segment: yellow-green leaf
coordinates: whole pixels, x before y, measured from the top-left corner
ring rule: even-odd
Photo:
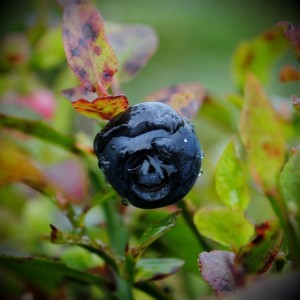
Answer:
[[[233,249],[237,249],[246,244],[247,244],[254,233],[254,227],[245,217],[242,212],[237,210],[233,210],[226,208],[207,208],[205,207],[200,209],[195,213],[194,218],[194,222],[198,230],[202,235],[215,241],[223,245],[232,247]]]
[[[285,141],[283,129],[278,116],[276,113],[258,80],[253,75],[249,75],[247,79],[245,90],[244,101],[245,102],[242,110],[240,122],[240,134],[247,153],[249,166],[253,177],[256,182],[264,191],[269,191],[276,186],[277,178],[285,159]]]
[[[227,145],[217,164],[215,182],[216,186],[216,190],[220,198],[226,206],[243,210],[246,208],[249,202],[249,194],[247,182],[247,175],[245,167],[240,158],[238,157],[236,149],[236,139],[232,138]]]

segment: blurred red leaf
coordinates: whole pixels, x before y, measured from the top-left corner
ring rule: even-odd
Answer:
[[[83,87],[93,92],[97,92],[99,96],[108,95],[106,90],[110,85],[114,74],[117,70],[117,59],[105,36],[103,22],[99,12],[85,1],[69,1],[64,5],[63,28],[63,42],[66,55],[69,64],[75,74]]]
[[[199,255],[198,262],[199,268],[204,280],[208,282],[215,292],[217,296],[224,296],[232,293],[236,291],[238,285],[236,281],[237,275],[235,269],[234,262],[235,254],[231,252],[218,250],[216,250],[209,252],[203,252]]]
[[[150,94],[150,95],[146,97],[146,101],[159,101],[167,104],[172,107],[180,114],[187,118],[191,118],[196,115],[204,100],[205,95],[205,91],[202,85],[195,83],[183,83],[185,84],[180,84],[168,87]]]
[[[280,80],[284,82],[289,82],[291,81],[300,80],[300,70],[295,67],[296,66],[290,65],[285,65],[280,71]]]
[[[121,81],[125,81],[129,80],[136,75],[137,72],[146,64],[157,48],[158,42],[157,36],[153,29],[148,26],[142,25],[125,25],[112,22],[105,22],[105,28],[108,40],[109,41],[117,56],[119,65],[119,69],[116,77]]]
[[[91,118],[100,119],[110,120],[117,115],[127,109],[128,105],[128,100],[126,96],[122,95],[115,96],[104,96],[96,99],[91,102],[84,99],[80,99],[76,101],[72,102],[72,105],[75,110],[84,115]]]
[[[88,188],[88,179],[86,171],[80,160],[73,158],[54,165],[52,165],[44,172],[47,179],[55,188],[56,190],[61,192],[65,198],[74,203],[82,203],[87,198]]]
[[[286,21],[284,21],[277,24],[282,29],[284,34],[288,40],[295,53],[298,60],[299,62],[300,60],[300,23],[295,25],[293,23]]]

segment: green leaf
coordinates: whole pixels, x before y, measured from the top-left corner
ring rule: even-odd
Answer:
[[[118,59],[119,66],[118,71],[116,74],[116,78],[121,82],[131,80],[137,73],[148,61],[156,51],[158,43],[157,35],[152,28],[148,26],[135,24],[133,25],[127,25],[110,22],[105,22],[105,29],[108,40],[115,52]]]
[[[222,244],[226,246],[230,246],[234,249],[237,249],[249,242],[250,239],[254,233],[254,227],[244,216],[242,212],[235,210],[231,210],[227,208],[205,208],[205,207],[198,210],[194,215],[194,222],[199,232],[204,236]]]
[[[294,210],[293,214],[291,211],[291,217],[296,218],[298,226],[298,231],[300,228],[300,151],[298,148],[285,165],[283,170],[280,176],[279,183],[280,188],[285,201],[288,207],[292,208]]]
[[[82,236],[65,233],[61,231],[54,226],[50,224],[51,230],[51,235],[50,239],[52,243],[57,244],[61,244],[74,245],[79,246],[89,251],[98,255],[110,266],[116,271],[118,272],[119,268],[121,262],[119,257],[113,253],[111,249],[106,245],[100,241],[93,240],[86,236]]]
[[[31,282],[31,284],[49,292],[50,292],[56,289],[62,281],[70,280],[79,281],[80,283],[87,284],[103,285],[108,283],[108,280],[104,277],[102,277],[70,268],[64,264],[60,262],[54,260],[42,258],[24,257],[16,257],[0,255],[0,267],[13,272],[17,275],[16,276],[21,276],[21,280],[25,280]]]
[[[141,256],[146,249],[147,248],[154,242],[158,239],[175,226],[176,220],[180,212],[180,210],[178,210],[174,212],[158,220],[157,220],[150,225],[143,234],[140,239],[137,246],[131,249],[131,254],[132,252],[133,257],[137,258]]]
[[[167,104],[172,107],[180,114],[184,116],[189,119],[196,115],[204,100],[205,95],[205,91],[203,86],[199,84],[195,83],[185,83],[181,84],[177,84],[152,93],[146,97],[146,101],[159,101]]]
[[[238,209],[243,210],[248,206],[249,200],[249,194],[247,182],[247,175],[245,167],[241,160],[238,156],[236,151],[237,143],[236,139],[233,137],[227,145],[220,158],[217,164],[215,178],[216,190],[219,196],[225,205],[229,207]]]
[[[100,96],[107,96],[107,89],[110,85],[114,74],[117,70],[118,63],[115,55],[107,40],[104,31],[104,25],[100,13],[86,1],[68,1],[64,7],[63,25],[63,43],[68,62],[83,87],[90,91],[95,92]]]
[[[184,265],[184,261],[179,259],[173,258],[149,258],[147,259],[141,259],[137,262],[136,267],[136,271],[135,280],[136,282],[156,280],[160,280],[165,278],[177,272]]]
[[[264,92],[262,87],[258,81],[253,75],[249,75],[247,79],[245,90],[245,102],[242,110],[240,122],[240,134],[248,156],[248,162],[252,176],[258,185],[265,191],[269,191],[275,188],[277,183],[277,178],[285,159],[285,141],[283,129],[278,116]]]
[[[268,221],[256,226],[255,230],[256,234],[253,240],[248,244],[240,249],[240,251],[236,257],[236,262],[243,267],[248,274],[261,274],[266,272],[270,268],[276,257],[283,243],[283,232],[278,221],[274,220],[275,221]]]
[[[287,48],[287,44],[282,34],[280,29],[275,27],[268,30],[250,41],[245,41],[240,44],[237,48],[234,54],[233,62],[233,66],[234,78],[237,85],[241,90],[243,88],[247,78],[247,75],[249,72],[254,74],[265,84],[270,74],[271,67],[278,57],[283,54],[284,50]]]
[[[64,61],[65,57],[61,37],[62,33],[61,26],[55,28],[51,28],[45,32],[35,45],[34,54],[32,57],[34,66],[46,70],[56,67]]]

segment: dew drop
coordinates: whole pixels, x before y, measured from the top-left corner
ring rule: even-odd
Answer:
[[[111,150],[114,151],[116,150],[116,147],[113,143],[111,146]]]
[[[202,160],[205,156],[205,154],[202,150],[201,152],[201,158]]]
[[[186,143],[189,141],[185,138],[184,141]]]
[[[203,173],[203,170],[201,168],[198,175],[199,178]]]

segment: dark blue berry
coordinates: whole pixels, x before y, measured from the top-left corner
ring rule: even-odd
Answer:
[[[171,107],[160,102],[147,102],[132,106],[128,109],[111,120],[104,129],[97,134],[94,141],[94,149],[99,161],[99,166],[104,173],[107,180],[122,198],[126,199],[133,205],[140,208],[155,208],[167,206],[180,200],[191,190],[200,172],[202,157],[201,149],[192,124],[181,116]]]

